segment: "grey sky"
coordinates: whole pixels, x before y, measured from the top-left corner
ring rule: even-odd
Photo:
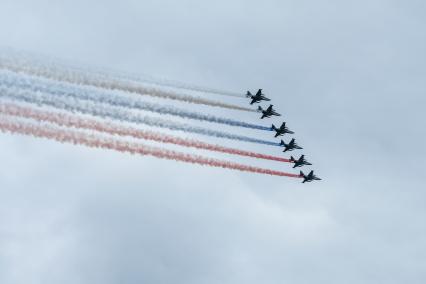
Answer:
[[[424,283],[426,279],[426,235],[424,182],[426,130],[425,123],[426,5],[424,1],[148,1],[35,1],[3,0],[0,4],[0,45],[137,73],[144,73],[218,88],[240,91],[262,87],[283,114],[324,181],[303,186],[294,180],[233,172],[79,147],[23,137],[1,134],[0,139],[0,243],[0,283],[297,283]]]

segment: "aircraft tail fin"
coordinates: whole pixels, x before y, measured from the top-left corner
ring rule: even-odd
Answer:
[[[247,91],[246,97],[252,97],[252,95],[250,91]]]
[[[286,146],[285,142],[282,140],[281,139],[280,146]]]
[[[290,160],[291,162],[295,162],[296,161],[294,157],[292,156],[291,155]]]
[[[273,130],[277,130],[276,126],[273,124],[272,123],[271,129]]]
[[[261,106],[258,106],[258,112],[262,112],[263,110]]]
[[[304,183],[308,181],[307,176],[302,172],[304,171],[300,171],[300,177],[303,178],[302,184],[303,183]]]

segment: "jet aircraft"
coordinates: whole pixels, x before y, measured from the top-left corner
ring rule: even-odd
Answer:
[[[246,97],[247,95],[247,97],[252,99],[250,104],[258,103],[263,100],[265,101],[269,101],[271,100],[263,95],[265,94],[262,94],[262,89],[259,89],[257,93],[254,95],[252,95],[250,91],[247,91]]]
[[[273,108],[273,105],[271,105],[265,110],[260,106],[258,107],[258,111],[263,113],[262,114],[261,120],[262,118],[263,120],[266,116],[268,118],[272,116],[281,116],[280,114],[276,112]]]
[[[302,177],[304,179],[302,183],[309,182],[311,182],[315,180],[320,180],[322,179],[314,175],[314,171],[312,171],[307,175],[304,174],[303,171],[300,171],[300,177]]]
[[[294,164],[293,168],[305,166],[303,165],[312,165],[312,164],[306,161],[305,156],[306,155],[302,155],[297,161],[293,156],[291,156],[290,161],[294,163]]]
[[[282,140],[281,141],[280,146],[283,146],[285,148],[283,152],[291,151],[297,149],[303,149],[303,148],[297,145],[294,138],[287,144]]]
[[[275,137],[281,136],[287,133],[290,134],[294,134],[294,132],[289,130],[286,126],[286,124],[284,121],[281,126],[279,127],[281,128],[276,128],[274,124],[273,123],[271,129],[275,131],[276,133]]]

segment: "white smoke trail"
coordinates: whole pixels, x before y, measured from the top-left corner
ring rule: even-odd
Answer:
[[[44,79],[21,75],[13,72],[5,71],[0,71],[0,84],[10,87],[16,86],[20,88],[62,96],[105,103],[116,106],[153,112],[164,114],[179,116],[179,117],[234,126],[260,130],[271,131],[271,128],[263,126],[225,118],[195,112],[191,112],[171,106],[165,106],[147,102],[143,102],[132,98],[120,96],[112,95],[108,92],[104,92],[94,88],[87,88],[75,86],[71,84]]]
[[[16,86],[10,87],[0,84],[0,98],[24,102],[41,106],[48,106],[72,112],[77,112],[94,116],[126,122],[148,125],[148,126],[157,127],[215,137],[241,141],[252,143],[269,145],[274,146],[279,146],[278,143],[229,133],[221,131],[217,131],[168,120],[145,116],[124,110],[120,108],[92,101],[86,101],[75,98],[70,98],[26,90],[19,89]]]
[[[88,70],[84,70],[76,67],[66,66],[49,61],[44,61],[32,59],[27,56],[6,56],[0,52],[0,68],[7,69],[16,72],[22,72],[31,75],[42,76],[48,78],[67,82],[75,84],[81,84],[113,90],[119,90],[143,95],[156,97],[187,102],[188,103],[201,104],[218,107],[245,111],[256,112],[253,109],[192,96],[179,94],[170,91],[166,91],[153,88],[149,88],[140,84],[142,82],[160,86],[169,87],[213,93],[237,97],[245,97],[242,95],[211,89],[198,87],[170,81],[164,81],[151,79],[141,80],[141,78],[135,78],[136,76],[113,74],[107,72],[97,71],[88,72]]]

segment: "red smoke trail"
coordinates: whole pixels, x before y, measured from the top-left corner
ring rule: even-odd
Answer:
[[[61,113],[57,113],[38,110],[7,103],[7,104],[0,104],[0,113],[13,116],[18,116],[53,123],[62,126],[89,129],[114,135],[129,136],[140,139],[143,139],[189,147],[224,153],[261,159],[290,163],[292,162],[288,159],[246,151],[230,148],[194,140],[185,139],[174,136],[162,134],[157,132],[139,130],[134,128],[120,126],[116,124],[110,124],[102,123],[98,121],[90,119],[83,119]]]
[[[260,168],[224,161],[218,160],[196,155],[187,154],[155,147],[148,146],[138,143],[131,143],[84,133],[79,131],[65,130],[45,125],[41,126],[29,123],[24,123],[1,118],[0,121],[0,130],[3,132],[8,132],[55,140],[62,143],[69,143],[83,145],[90,147],[109,149],[134,154],[147,155],[159,158],[185,162],[189,163],[236,170],[269,175],[282,176],[297,178],[301,178],[300,175]]]

